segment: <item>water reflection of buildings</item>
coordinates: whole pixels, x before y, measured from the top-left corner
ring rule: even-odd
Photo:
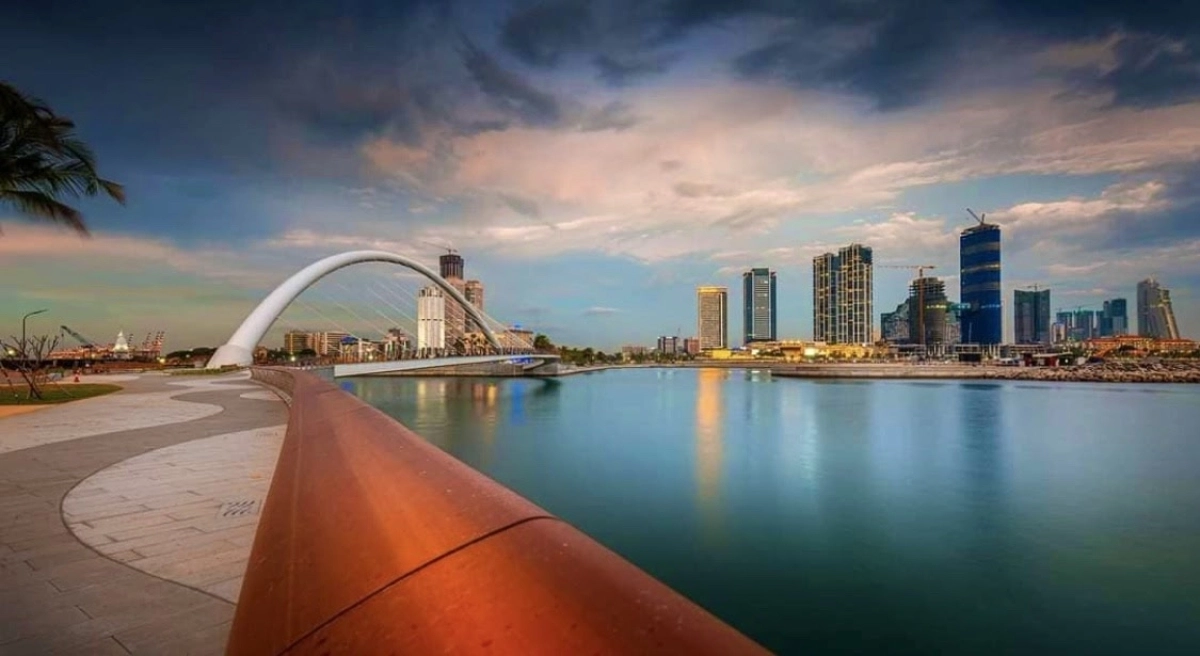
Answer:
[[[701,369],[698,373],[698,383],[696,405],[696,463],[697,503],[703,523],[707,529],[717,529],[720,516],[719,502],[723,451],[722,439],[723,417],[722,389],[728,372],[720,369]]]

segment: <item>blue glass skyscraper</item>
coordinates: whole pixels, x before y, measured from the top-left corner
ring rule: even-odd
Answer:
[[[999,225],[982,223],[962,231],[960,238],[960,267],[961,301],[966,308],[962,315],[961,338],[963,342],[984,345],[997,345],[1002,342],[1003,330],[1001,284],[1001,233]]]
[[[776,273],[766,268],[753,268],[743,274],[744,332],[744,344],[759,341],[775,341],[777,336]]]

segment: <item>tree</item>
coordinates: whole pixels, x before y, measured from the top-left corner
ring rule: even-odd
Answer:
[[[43,399],[42,389],[47,380],[47,357],[58,347],[59,337],[41,336],[31,336],[19,338],[14,335],[9,343],[0,342],[0,351],[14,353],[15,366],[28,387],[29,399]]]
[[[537,351],[550,351],[554,349],[554,346],[549,338],[546,335],[538,333],[533,340],[533,348]]]
[[[101,178],[96,170],[95,159],[89,147],[75,135],[73,122],[56,114],[40,100],[26,96],[8,83],[0,82],[0,206],[7,205],[30,217],[67,225],[83,235],[88,234],[82,213],[61,201],[64,196],[76,198],[103,193],[123,204],[126,199],[122,185]]]

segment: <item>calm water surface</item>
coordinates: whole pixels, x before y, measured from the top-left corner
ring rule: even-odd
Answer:
[[[746,371],[646,369],[610,371],[558,379],[380,378],[340,381],[343,386],[452,454],[570,522],[775,651],[787,653],[1185,653],[1200,654],[1200,387],[956,382],[853,382],[784,380]]]

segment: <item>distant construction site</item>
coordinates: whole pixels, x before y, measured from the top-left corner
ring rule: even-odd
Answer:
[[[147,332],[140,345],[132,343],[124,331],[120,331],[111,343],[103,343],[92,340],[65,325],[60,325],[61,334],[58,348],[49,354],[48,359],[56,361],[141,362],[158,362],[161,357],[165,331]],[[70,346],[73,341],[76,345]]]

